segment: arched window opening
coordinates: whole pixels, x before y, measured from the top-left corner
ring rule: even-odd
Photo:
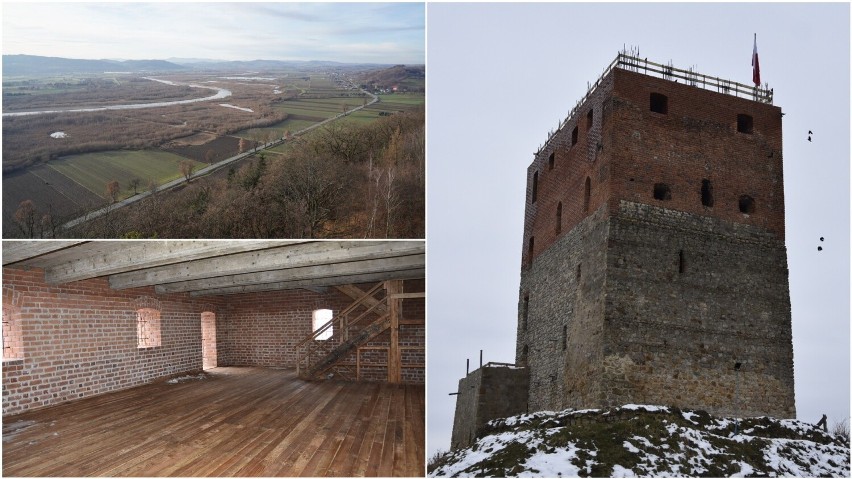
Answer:
[[[588,131],[592,128],[593,122],[593,118],[594,114],[593,113],[593,109],[590,109],[587,114],[586,129],[586,131]]]
[[[313,311],[312,322],[312,329],[314,333],[320,332],[319,334],[315,334],[314,339],[319,340],[327,340],[332,338],[333,334],[333,324],[331,321],[333,317],[333,312],[329,309],[318,309]]]
[[[751,196],[747,195],[742,195],[739,199],[739,209],[741,213],[748,214],[753,214],[755,210],[755,200]]]
[[[591,185],[591,181],[588,176],[585,181],[584,192],[584,212],[589,212],[590,201]]]
[[[556,229],[555,231],[557,235],[561,233],[562,225],[562,204],[560,201],[557,206],[556,213]]]
[[[2,338],[3,346],[2,361],[12,361],[24,359],[23,348],[23,341],[19,307],[12,304],[8,304],[4,303],[2,307]]]
[[[575,126],[573,130],[572,129],[571,145],[573,146],[577,144],[578,140],[578,126]]]
[[[679,254],[679,272],[680,274],[684,274],[686,269],[684,251],[680,249]]]
[[[152,348],[161,346],[161,328],[160,311],[152,308],[141,308],[137,310],[137,340],[138,348]]]
[[[566,351],[567,349],[568,334],[568,330],[567,325],[563,325],[562,338],[562,351]]]
[[[551,152],[548,159],[548,166],[551,171],[554,167],[555,161],[555,152]]]
[[[523,297],[522,323],[522,327],[523,331],[526,331],[528,326],[529,304],[529,296],[528,294]]]

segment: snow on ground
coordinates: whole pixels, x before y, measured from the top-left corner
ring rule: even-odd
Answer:
[[[489,422],[487,427],[492,433],[481,438],[471,448],[452,451],[428,475],[434,477],[504,476],[519,477],[576,477],[580,476],[643,477],[675,477],[692,476],[733,477],[761,476],[780,477],[850,477],[850,451],[848,445],[812,425],[796,420],[779,420],[765,417],[740,419],[741,433],[733,435],[735,420],[728,418],[716,418],[704,412],[631,404],[618,408],[594,410],[528,413]]]
[[[50,137],[58,139],[65,138],[67,137],[67,134],[64,132],[59,131],[50,134]]]
[[[221,106],[235,109],[248,112],[254,112],[252,109],[248,108],[241,107],[229,104],[219,104],[219,106]]]

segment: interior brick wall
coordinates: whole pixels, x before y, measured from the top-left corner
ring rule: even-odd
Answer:
[[[46,284],[40,269],[25,270],[3,267],[3,302],[18,307],[21,331],[22,359],[3,361],[3,416],[143,384],[164,376],[201,369],[201,348],[200,305],[186,295],[155,295],[152,287],[117,291],[110,289],[105,279],[91,279],[57,286]],[[139,349],[137,341],[137,298],[156,296],[161,305],[161,347]]]

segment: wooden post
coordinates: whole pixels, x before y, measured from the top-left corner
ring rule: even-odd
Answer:
[[[402,280],[390,280],[385,282],[385,286],[390,323],[390,342],[388,354],[388,382],[392,384],[397,384],[401,382],[401,356],[399,346],[399,321],[401,313],[401,299],[393,298],[394,294],[402,293]]]

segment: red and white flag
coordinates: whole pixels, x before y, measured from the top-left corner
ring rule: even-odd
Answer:
[[[756,32],[754,38],[754,45],[752,58],[753,76],[753,81],[756,87],[760,85],[761,82],[760,77],[760,69],[759,64],[757,47],[756,40]]]

